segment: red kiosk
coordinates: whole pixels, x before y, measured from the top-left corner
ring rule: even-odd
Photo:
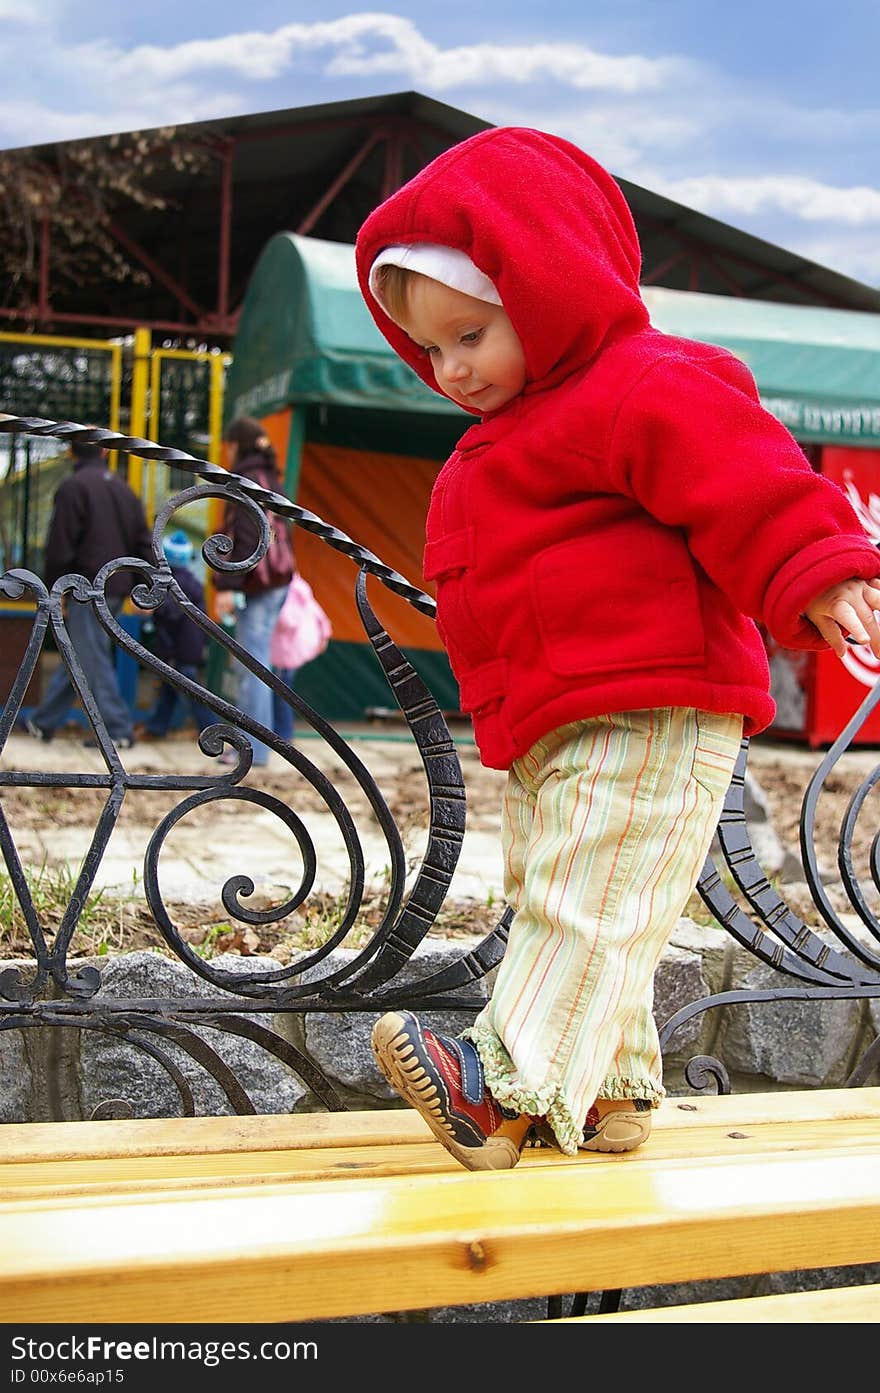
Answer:
[[[771,665],[772,691],[779,710],[772,729],[778,733],[804,736],[812,748],[832,742],[865,698],[880,674],[880,663],[865,645],[851,647],[842,662],[832,653],[795,653],[777,647],[765,638]],[[839,484],[848,493],[870,535],[880,546],[880,449],[823,446],[817,450],[819,471]],[[853,744],[880,744],[880,706],[872,711]]]
[[[724,346],[747,362],[756,380],[763,405],[789,428],[816,470],[839,484],[848,494],[870,535],[880,544],[880,315],[678,291],[657,287],[641,287],[655,326],[663,331]],[[832,653],[806,653],[780,649],[765,635],[771,670],[771,688],[778,710],[772,733],[807,742],[812,748],[829,744],[856,711],[880,674],[880,664],[865,646],[853,647],[843,663]],[[867,720],[852,744],[880,744],[880,705]]]

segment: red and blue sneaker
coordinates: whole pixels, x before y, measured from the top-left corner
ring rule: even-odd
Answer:
[[[382,1016],[373,1027],[371,1043],[379,1067],[394,1090],[421,1114],[437,1138],[460,1163],[472,1170],[510,1169],[517,1164],[533,1119],[500,1107],[486,1087],[481,1059],[471,1041],[439,1035],[426,1028],[408,1011],[391,1011]]]

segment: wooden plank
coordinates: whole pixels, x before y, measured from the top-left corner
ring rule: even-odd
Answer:
[[[5,1148],[5,1154],[26,1158],[0,1162],[0,1202],[55,1197],[60,1203],[75,1195],[101,1192],[122,1194],[174,1188],[263,1184],[301,1180],[343,1180],[355,1175],[413,1175],[459,1171],[459,1167],[415,1112],[397,1110],[395,1115],[365,1113],[277,1118],[209,1118],[113,1123],[34,1124],[47,1144],[44,1153],[30,1136],[20,1136]],[[844,1120],[848,1146],[872,1146],[880,1123],[880,1089],[849,1091],[823,1114],[813,1104],[813,1096],[774,1095],[743,1110],[747,1116],[764,1120],[731,1124],[731,1098],[704,1100],[696,1112],[681,1112],[669,1099],[658,1112],[658,1125],[649,1143],[630,1155],[613,1158],[590,1152],[568,1159],[553,1149],[527,1150],[520,1167],[630,1165],[674,1159],[819,1151],[839,1144]],[[113,1138],[113,1125],[125,1127],[125,1137]],[[268,1150],[269,1141],[287,1143]],[[184,1139],[193,1150],[181,1151]]]
[[[295,1147],[278,1151],[209,1151],[192,1154],[128,1155],[46,1161],[42,1160],[0,1163],[0,1203],[44,1199],[58,1204],[88,1193],[126,1195],[173,1189],[313,1181],[343,1181],[356,1176],[426,1175],[460,1171],[460,1166],[430,1133],[416,1142],[400,1141],[383,1145]],[[818,1121],[759,1124],[744,1131],[714,1124],[690,1129],[675,1128],[657,1132],[646,1145],[630,1155],[612,1156],[590,1152],[567,1158],[553,1148],[527,1149],[519,1168],[635,1165],[672,1160],[825,1152],[841,1143],[840,1121]],[[874,1147],[878,1133],[878,1120],[867,1118],[848,1121],[845,1134],[847,1148]]]
[[[450,1170],[458,1165],[432,1136],[422,1144],[404,1143],[388,1146],[336,1147],[266,1151],[206,1152],[192,1155],[126,1156],[109,1158],[38,1161],[0,1165],[0,1204],[39,1198],[64,1202],[80,1194],[137,1194],[170,1189],[294,1182],[299,1180],[326,1181],[351,1179],[353,1175],[431,1174]]]
[[[559,1324],[605,1321],[631,1323],[817,1323],[821,1322],[850,1323],[876,1323],[880,1318],[880,1283],[870,1285],[823,1289],[619,1312],[566,1318],[540,1323]]]
[[[513,1172],[380,1178],[243,1187],[165,1196],[85,1198],[72,1205],[20,1204],[0,1208],[0,1292],[5,1321],[44,1319],[50,1292],[53,1321],[228,1321],[230,1309],[258,1312],[260,1321],[302,1320],[606,1288],[696,1280],[761,1272],[880,1261],[880,1130],[874,1144],[813,1154],[554,1167],[551,1185],[544,1167],[519,1167]]]
[[[0,1130],[0,1162],[140,1155],[205,1154],[223,1152],[365,1146],[434,1141],[432,1134],[419,1115],[410,1109],[394,1108],[371,1111],[282,1115],[237,1116],[46,1123],[5,1124]],[[664,1131],[728,1125],[734,1129],[791,1121],[872,1118],[880,1121],[880,1087],[816,1090],[666,1099],[653,1116],[654,1139]]]
[[[433,1139],[433,1134],[418,1114],[409,1108],[360,1112],[106,1120],[94,1122],[63,1122],[7,1124],[0,1130],[0,1161],[38,1161],[146,1155],[208,1154],[216,1152],[275,1150],[324,1146],[372,1145]]]

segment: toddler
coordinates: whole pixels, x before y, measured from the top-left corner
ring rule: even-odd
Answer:
[[[648,1138],[652,1111],[665,1095],[651,995],[655,967],[704,864],[742,739],[764,729],[775,715],[759,621],[786,648],[844,650],[848,635],[880,655],[878,556],[841,489],[812,471],[793,436],[762,407],[748,367],[721,348],[668,336],[653,328],[639,290],[640,250],[630,210],[612,176],[572,143],[532,129],[500,128],[480,133],[441,155],[367,217],[356,242],[359,286],[378,326],[398,354],[430,385],[476,418],[436,478],[427,519],[423,574],[436,584],[437,622],[484,765],[508,771],[502,816],[505,894],[515,913],[490,1002],[460,1038],[437,1035],[406,1010],[388,1012],[373,1026],[373,1046],[383,1074],[457,1159],[470,1169],[511,1168],[535,1122],[564,1150],[628,1151]]]

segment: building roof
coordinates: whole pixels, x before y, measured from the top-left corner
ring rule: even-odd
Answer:
[[[41,304],[9,303],[1,310],[5,328],[23,326],[56,332],[112,332],[146,323],[161,332],[229,347],[251,273],[268,239],[283,231],[351,244],[364,217],[378,202],[445,149],[492,123],[411,90],[352,100],[192,123],[175,127],[147,185],[170,202],[162,214],[128,203],[111,208],[113,231],[127,257],[149,273],[149,285],[111,283],[70,287],[53,284],[51,245]],[[643,247],[644,283],[708,293],[878,312],[880,291],[623,179],[618,180],[633,212]],[[59,171],[74,141],[35,146],[27,154]],[[174,168],[174,146],[196,148],[208,156],[196,174]]]

